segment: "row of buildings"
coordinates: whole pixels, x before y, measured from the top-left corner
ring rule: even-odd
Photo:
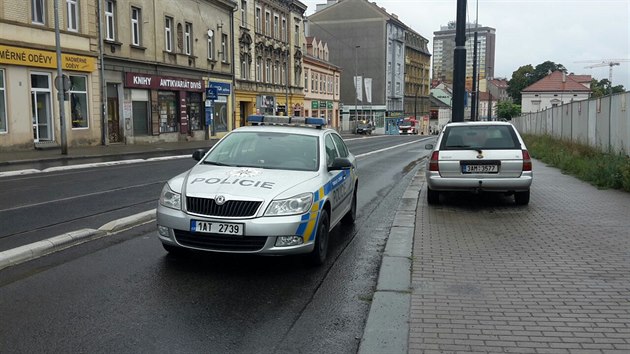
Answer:
[[[326,3],[309,18],[305,16],[306,6],[298,0],[137,0],[130,2],[115,0],[7,0],[0,3],[0,149],[33,149],[59,146],[62,135],[67,136],[67,146],[148,143],[162,141],[201,140],[221,136],[244,123],[247,116],[255,113],[325,117],[331,126],[341,130],[352,130],[357,120],[370,120],[382,128],[384,116],[427,115],[429,111],[430,55],[427,48],[428,41],[382,8],[365,0],[344,0]],[[61,53],[62,78],[57,78],[57,34]],[[63,96],[65,135],[61,131],[59,93]]]

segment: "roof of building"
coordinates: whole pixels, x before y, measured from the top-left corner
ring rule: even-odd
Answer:
[[[429,97],[430,101],[430,106],[434,108],[451,108],[448,104],[437,98],[432,94],[431,93]]]
[[[555,71],[522,90],[522,92],[563,92],[578,91],[589,92],[590,88],[586,87],[581,83],[572,78],[573,75],[567,75],[561,71]]]
[[[592,79],[591,75],[581,75],[569,74],[569,78],[570,77],[574,80],[580,83],[590,83]]]
[[[507,88],[508,86],[508,81],[505,79],[495,79],[497,78],[489,80],[489,81],[491,84],[499,88]]]

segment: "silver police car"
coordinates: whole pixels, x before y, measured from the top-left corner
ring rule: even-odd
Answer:
[[[162,189],[157,210],[158,236],[167,252],[178,253],[190,249],[218,252],[278,255],[307,254],[313,264],[323,264],[327,254],[329,231],[342,221],[353,224],[356,217],[358,178],[355,159],[338,133],[334,130],[325,128],[325,119],[316,118],[268,116],[250,116],[247,121],[253,125],[238,128],[226,135],[207,152],[197,150],[192,156],[199,161],[192,169],[169,180]]]

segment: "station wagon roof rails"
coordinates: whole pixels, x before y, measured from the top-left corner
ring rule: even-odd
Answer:
[[[253,125],[272,125],[295,126],[310,126],[319,129],[326,125],[326,121],[322,118],[310,117],[290,117],[286,116],[266,115],[251,115],[247,117],[247,122]]]

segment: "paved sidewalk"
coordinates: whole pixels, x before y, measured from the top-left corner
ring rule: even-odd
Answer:
[[[409,343],[409,353],[503,352],[517,353],[630,353],[630,207],[630,194],[614,190],[600,190],[535,160],[531,202],[525,208],[492,199],[458,197],[443,199],[441,206],[429,207],[426,202],[426,188],[423,183],[418,204],[413,249]]]

